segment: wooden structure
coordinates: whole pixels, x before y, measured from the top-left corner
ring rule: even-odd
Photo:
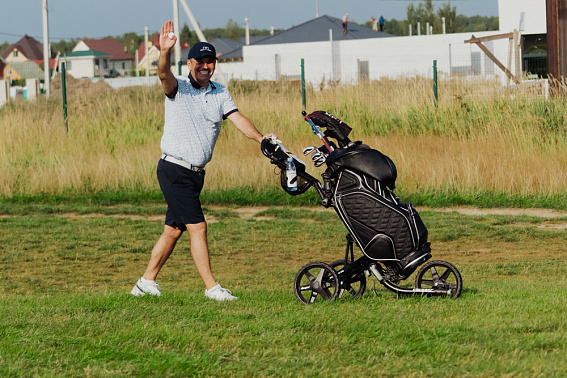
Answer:
[[[500,34],[496,35],[477,38],[473,33],[470,39],[465,41],[465,43],[474,43],[507,75],[508,79],[517,84],[521,82],[522,71],[521,64],[521,53],[520,49],[521,41],[520,34],[516,29],[511,33]],[[504,66],[483,43],[484,42],[508,38],[510,42],[510,45],[508,59],[508,67]],[[511,72],[513,59],[515,68],[514,67],[515,74]]]

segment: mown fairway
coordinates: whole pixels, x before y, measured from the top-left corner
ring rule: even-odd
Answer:
[[[162,205],[148,205],[143,214],[135,214],[128,206],[82,209],[80,214],[54,207],[37,207],[35,211],[10,209],[11,215],[0,218],[0,278],[3,284],[0,299],[0,375],[5,376],[357,376],[563,376],[566,370],[567,334],[564,312],[567,298],[566,217],[550,218],[493,215],[477,216],[423,210],[421,214],[430,231],[434,258],[449,261],[460,269],[465,287],[460,299],[428,298],[398,298],[371,279],[364,297],[303,306],[293,296],[292,281],[301,266],[311,261],[331,261],[343,257],[345,228],[334,213],[312,209],[285,208],[253,209],[249,212],[228,208],[207,208],[212,262],[217,279],[241,298],[237,303],[217,303],[205,299],[201,282],[191,260],[186,235],[158,279],[164,294],[161,298],[136,298],[127,294],[144,269],[152,247],[163,226],[159,216]]]

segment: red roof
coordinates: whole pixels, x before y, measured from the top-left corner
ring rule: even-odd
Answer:
[[[51,59],[49,60],[50,68],[51,69],[55,68],[56,64],[56,59]],[[41,60],[34,60],[33,62],[37,64],[38,66],[44,62],[43,59],[39,59]]]
[[[130,53],[126,51],[125,47],[116,39],[107,39],[86,39],[82,41],[87,45],[89,49],[102,52],[111,55],[110,60],[132,60],[134,59]]]

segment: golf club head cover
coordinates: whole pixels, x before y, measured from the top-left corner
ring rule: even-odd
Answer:
[[[326,129],[324,132],[325,136],[335,138],[338,142],[341,147],[348,144],[350,141],[348,136],[352,129],[345,123],[333,115],[327,112],[323,111],[316,111],[309,114],[308,116],[317,126],[322,127]]]

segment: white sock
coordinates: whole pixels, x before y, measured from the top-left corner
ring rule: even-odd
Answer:
[[[151,283],[156,281],[154,280],[147,280],[144,278],[142,276],[140,280],[145,283]]]

